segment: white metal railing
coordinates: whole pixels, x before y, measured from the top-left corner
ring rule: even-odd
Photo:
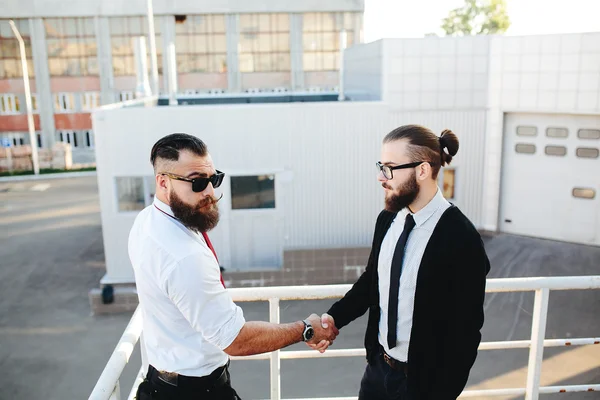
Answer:
[[[545,340],[546,323],[550,290],[573,290],[600,289],[600,276],[576,276],[572,277],[544,277],[522,278],[488,279],[486,293],[535,291],[531,340],[484,342],[480,344],[479,350],[530,348],[526,388],[520,388],[477,390],[467,390],[462,393],[461,398],[484,396],[513,396],[525,395],[527,400],[537,400],[540,394],[575,392],[600,391],[600,384],[540,387],[540,378],[544,347],[600,344],[600,338],[553,339]],[[243,302],[269,301],[270,322],[279,323],[280,309],[279,304],[280,300],[313,300],[342,298],[352,285],[327,285],[322,286],[267,287],[259,288],[239,288],[229,289],[234,301]],[[142,332],[141,313],[138,307],[131,319],[89,398],[93,400],[120,400],[120,377]],[[279,351],[246,357],[231,357],[236,360],[270,360],[270,399],[281,400],[280,367],[280,360],[287,359],[365,356],[365,349],[334,349],[322,354],[313,350],[299,351]],[[141,369],[128,399],[133,399],[138,384],[141,380],[143,371]],[[330,400],[357,399],[354,397],[337,397]]]

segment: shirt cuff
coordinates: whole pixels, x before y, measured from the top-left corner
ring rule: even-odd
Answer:
[[[225,323],[221,330],[221,333],[213,344],[219,348],[219,349],[223,350],[230,346],[238,336],[246,321],[245,320],[242,309],[236,305],[235,307],[236,309],[234,314],[230,320]]]

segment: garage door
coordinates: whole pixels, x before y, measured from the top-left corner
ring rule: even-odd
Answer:
[[[600,245],[600,116],[551,115],[537,114],[505,114],[504,139],[499,227],[504,232],[571,242]]]

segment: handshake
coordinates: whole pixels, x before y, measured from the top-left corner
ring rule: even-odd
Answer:
[[[333,342],[339,334],[339,330],[336,328],[333,317],[325,313],[320,317],[315,314],[310,315],[306,320],[312,325],[314,331],[314,335],[312,339],[306,342],[309,347],[322,353],[324,353]]]

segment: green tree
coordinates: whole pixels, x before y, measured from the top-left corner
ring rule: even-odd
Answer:
[[[465,0],[464,6],[450,11],[448,17],[444,18],[441,27],[446,34],[450,36],[473,35],[503,33],[510,27],[510,20],[507,13],[505,0]]]

